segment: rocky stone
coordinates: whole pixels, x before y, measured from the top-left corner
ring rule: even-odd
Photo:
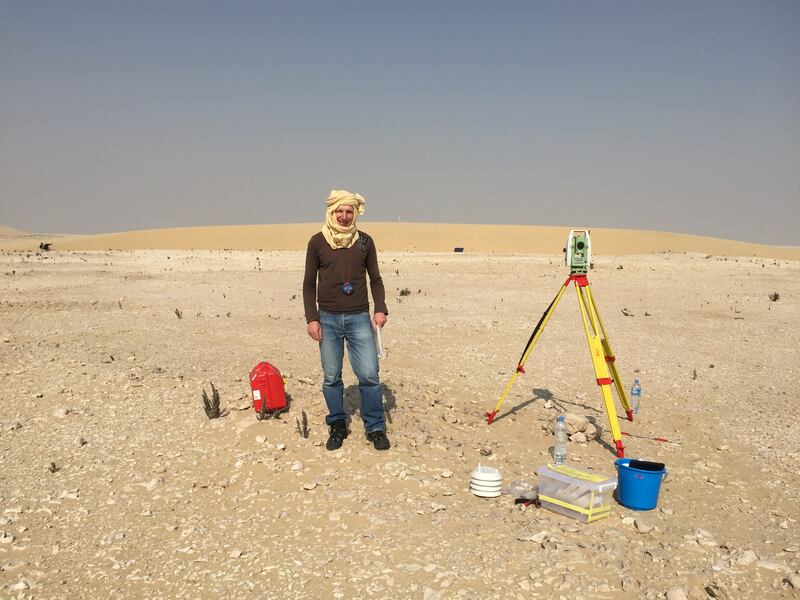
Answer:
[[[5,545],[12,544],[15,540],[15,536],[2,530],[0,533],[0,544]]]
[[[758,559],[757,553],[752,550],[747,550],[740,553],[736,553],[732,558],[732,564],[749,565],[755,563]]]
[[[678,587],[673,587],[666,591],[666,600],[689,600],[689,596],[684,588]]]
[[[641,534],[647,534],[655,528],[653,526],[648,524],[642,520],[637,517],[634,521],[634,526],[637,532]]]
[[[755,566],[759,568],[780,573],[790,573],[792,570],[790,566],[784,563],[779,562],[771,560],[762,560],[755,561]]]
[[[30,584],[25,580],[21,580],[17,582],[9,585],[8,589],[12,591],[18,591],[30,589]]]
[[[567,429],[568,436],[571,436],[576,433],[585,431],[589,423],[587,417],[568,412],[563,414]],[[554,426],[557,416],[549,420],[547,427],[550,433],[554,433]]]
[[[423,592],[423,600],[443,600],[442,592],[434,590],[434,589],[426,587]]]

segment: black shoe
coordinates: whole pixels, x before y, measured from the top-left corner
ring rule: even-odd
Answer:
[[[368,433],[367,434],[367,439],[372,442],[376,450],[386,450],[390,448],[390,443],[385,433],[386,432],[382,430],[378,430]]]
[[[343,442],[348,436],[347,425],[345,420],[339,420],[331,424],[329,437],[326,444],[326,448],[329,450],[335,450],[341,448]]]

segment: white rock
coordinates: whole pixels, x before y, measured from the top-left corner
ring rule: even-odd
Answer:
[[[653,530],[653,526],[652,526],[637,518],[634,522],[634,525],[638,533],[645,534]]]
[[[9,589],[13,591],[17,591],[29,589],[30,587],[28,583],[24,580],[20,580],[19,582],[9,585]]]
[[[256,443],[260,444],[264,444],[265,443],[267,438],[266,437],[265,435],[257,435],[255,438]]]
[[[688,600],[689,596],[683,588],[679,587],[674,587],[669,589],[666,593],[666,600]]]
[[[312,482],[308,482],[303,485],[304,490],[312,490],[316,488],[317,486],[317,482],[313,481]]]
[[[242,556],[243,552],[239,549],[235,549],[229,553],[229,557],[234,559],[239,558]]]
[[[280,450],[284,450],[286,449],[286,445],[282,443],[278,443],[277,445],[276,443],[276,449]]]
[[[550,532],[546,530],[543,530],[535,534],[519,535],[516,538],[520,541],[530,541],[536,543],[541,543],[550,539]]]
[[[164,480],[160,477],[156,477],[147,482],[142,482],[134,484],[143,487],[148,491],[152,491],[161,484]]]
[[[301,461],[297,461],[292,464],[291,469],[293,471],[301,471],[304,469],[304,465]]]
[[[752,550],[746,550],[739,555],[735,560],[735,564],[749,565],[752,564],[758,560],[757,554]]]
[[[766,560],[760,560],[755,563],[756,567],[772,571],[783,573],[791,573],[792,569],[787,565],[776,561]]]
[[[430,505],[431,509],[431,512],[436,512],[446,510],[446,506],[438,503],[433,502],[432,501]]]
[[[52,413],[54,417],[59,418],[63,418],[67,416],[70,412],[69,408],[64,407],[60,407],[55,409]]]
[[[442,592],[425,587],[423,594],[423,600],[443,600]]]
[[[0,544],[4,544],[4,545],[13,543],[15,540],[15,536],[9,533],[2,531],[4,532],[0,532]]]

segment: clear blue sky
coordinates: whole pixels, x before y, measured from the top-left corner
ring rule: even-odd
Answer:
[[[592,1],[214,2],[0,1],[0,6],[0,224],[37,232],[104,232],[159,227],[321,221],[328,190],[343,187],[367,197],[365,220],[525,224],[653,229],[800,246],[800,1]]]

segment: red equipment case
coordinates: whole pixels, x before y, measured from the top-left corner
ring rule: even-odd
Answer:
[[[249,373],[254,408],[259,420],[275,415],[285,410],[287,406],[283,378],[277,368],[267,362],[260,362]]]

